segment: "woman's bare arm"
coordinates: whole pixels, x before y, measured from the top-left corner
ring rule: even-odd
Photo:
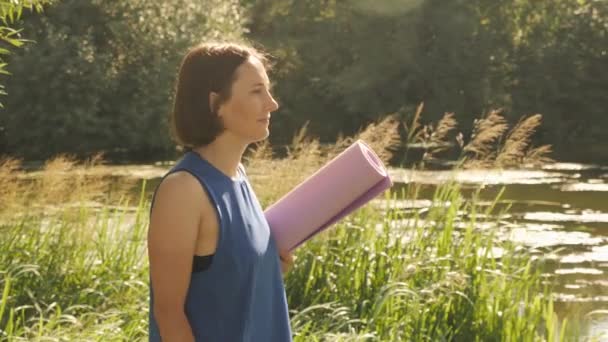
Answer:
[[[153,313],[160,331],[163,342],[184,341],[194,341],[192,331],[184,311],[184,306],[191,276],[192,264],[201,216],[201,204],[205,195],[197,180],[187,172],[177,172],[166,177],[158,188],[151,214],[148,236],[148,249],[150,264],[150,270],[154,299]]]
[[[286,251],[279,251],[279,253],[281,264],[281,268],[283,275],[290,271],[293,267],[294,262],[295,258],[292,252]]]

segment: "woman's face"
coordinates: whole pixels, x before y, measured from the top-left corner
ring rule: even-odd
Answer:
[[[270,113],[278,109],[278,103],[275,101],[270,92],[270,83],[265,68],[259,59],[255,57],[250,57],[247,61],[240,65],[236,70],[236,79],[232,85],[230,99],[221,104],[218,110],[218,114],[222,121],[226,133],[231,134],[247,143],[257,142],[263,140],[269,136],[269,129]]]

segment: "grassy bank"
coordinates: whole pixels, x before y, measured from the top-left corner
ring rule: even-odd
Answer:
[[[399,192],[387,193],[382,201],[370,204],[297,250],[295,268],[285,277],[296,341],[553,341],[565,331],[566,324],[558,328],[548,289],[544,286],[537,266],[525,249],[497,239],[492,205],[477,206],[475,198],[464,198],[457,184],[445,184],[437,189],[431,208],[413,214],[405,214],[399,208],[401,201],[416,199],[419,187],[412,185]],[[145,242],[150,198],[143,189],[139,198],[119,197],[120,191],[103,177],[95,175],[96,163],[80,165],[61,159],[50,163],[36,178],[29,178],[8,160],[0,166],[0,184],[4,190],[0,210],[0,340],[81,341],[87,340],[130,341],[145,339],[147,335],[148,281]],[[330,149],[322,149],[316,141],[306,139],[304,133],[294,139],[294,145],[285,159],[274,160],[264,144],[247,156],[249,174],[263,204],[269,204],[353,140],[345,139]],[[361,137],[372,144],[377,151],[390,151],[395,122],[385,121],[361,133]],[[466,213],[466,222],[459,221],[462,213]],[[493,253],[500,248],[500,258]]]
[[[479,340],[532,341],[555,334],[553,312],[538,274],[528,257],[508,244],[496,242],[490,229],[478,230],[478,208],[462,199],[457,186],[451,185],[437,191],[434,207],[423,217],[406,217],[391,209],[404,194],[394,194],[386,203],[387,214],[370,206],[349,218],[335,228],[298,250],[296,265],[286,280],[294,330],[298,341],[352,340],[366,336],[371,340],[386,341],[427,340]],[[136,208],[78,207],[43,215],[23,215],[2,223],[1,258],[3,294],[1,312],[4,337],[49,340],[135,340],[145,337],[147,308],[147,268],[145,252],[145,232],[147,224],[147,202],[143,199]],[[464,231],[454,229],[457,210],[467,210],[470,218]],[[500,259],[493,258],[490,251],[499,246],[506,250]]]

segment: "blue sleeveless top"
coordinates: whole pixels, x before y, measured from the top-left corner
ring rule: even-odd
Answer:
[[[185,312],[197,342],[287,342],[292,340],[287,304],[278,251],[261,207],[248,181],[246,174],[241,169],[238,180],[232,179],[194,152],[189,151],[166,175],[179,171],[189,172],[198,180],[216,209],[219,220],[219,237],[217,247],[210,266],[204,271],[192,273],[185,304]],[[150,285],[150,311],[149,340],[155,342],[162,341],[153,314],[153,289]]]

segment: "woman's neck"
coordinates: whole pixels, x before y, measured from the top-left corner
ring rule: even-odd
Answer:
[[[235,139],[231,139],[229,136],[219,135],[212,143],[193,149],[193,151],[197,153],[206,160],[229,177],[234,178],[238,177],[238,173],[237,170],[243,154],[248,145]]]

